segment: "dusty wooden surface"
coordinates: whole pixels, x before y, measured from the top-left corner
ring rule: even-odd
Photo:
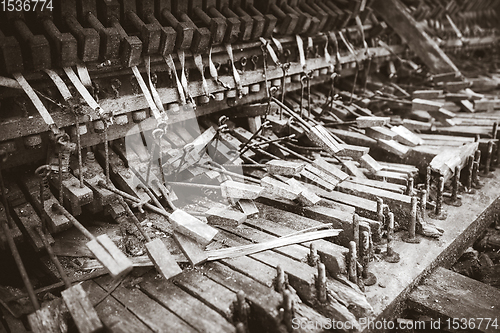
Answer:
[[[498,319],[500,315],[500,290],[452,271],[439,267],[419,286],[409,295],[408,302],[410,306],[418,311],[437,319],[441,318],[442,328],[447,329],[457,327],[453,319],[458,320],[458,327],[481,332],[498,332]],[[486,319],[481,322],[479,318],[492,318],[490,322]],[[465,324],[462,319],[465,318]]]
[[[401,313],[405,306],[405,301],[409,293],[425,276],[433,271],[436,267],[441,266],[448,268],[457,260],[467,247],[471,246],[480,233],[496,218],[500,207],[500,202],[498,189],[500,185],[500,171],[493,172],[494,177],[488,180],[483,188],[473,195],[462,194],[462,207],[452,209],[445,205],[448,215],[446,221],[428,219],[446,231],[439,240],[418,236],[421,240],[420,244],[412,244],[401,241],[401,237],[404,233],[397,233],[393,246],[394,250],[401,255],[401,261],[395,264],[382,261],[370,263],[370,271],[376,275],[379,283],[366,289],[366,295],[378,319],[388,318],[395,318]]]

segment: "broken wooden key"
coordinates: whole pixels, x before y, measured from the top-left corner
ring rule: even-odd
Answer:
[[[174,258],[161,239],[157,238],[153,240],[150,238],[142,227],[140,222],[127,204],[122,200],[121,201],[126,210],[128,215],[146,240],[145,246],[149,257],[153,263],[158,273],[159,273],[167,280],[181,273],[182,270],[177,263]]]
[[[91,240],[86,244],[89,249],[103,265],[107,269],[111,276],[115,278],[123,276],[129,273],[133,268],[132,263],[128,257],[119,250],[109,237],[108,235],[104,234],[96,237],[89,232],[82,224],[57,202],[53,204],[53,209],[57,210],[69,219],[77,229]]]

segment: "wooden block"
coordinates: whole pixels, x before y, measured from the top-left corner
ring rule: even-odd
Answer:
[[[304,169],[301,173],[302,179],[303,177],[304,182],[313,184],[321,188],[326,190],[331,191],[335,188],[335,185],[331,184],[332,183],[326,181],[317,175],[313,173],[308,170]]]
[[[181,210],[177,209],[170,215],[169,219],[177,231],[185,235],[194,239],[203,246],[205,246],[212,241],[212,240],[218,232],[217,230],[185,212]]]
[[[300,182],[293,178],[290,178],[287,182],[287,184],[298,191],[300,191],[300,193],[297,199],[299,202],[305,206],[312,206],[316,204],[321,201],[321,198],[307,188],[303,186]]]
[[[377,126],[383,126],[389,124],[390,120],[390,117],[361,116],[356,118],[356,123],[358,128],[367,128]]]
[[[351,161],[345,160],[347,161],[343,161],[343,165],[348,175],[349,175],[363,179],[365,179],[367,178],[361,170],[357,167],[357,163],[353,161]]]
[[[312,163],[312,165],[326,173],[330,174],[332,176],[339,181],[342,181],[348,178],[348,175],[343,172],[339,169],[332,165],[322,158],[321,157],[317,157]]]
[[[264,193],[268,193],[269,195],[274,196],[291,200],[295,200],[298,196],[301,193],[293,189],[287,184],[273,178],[267,176],[261,179],[261,184],[264,188]]]
[[[468,156],[474,155],[474,153],[478,148],[478,142],[474,142],[463,145],[457,148],[449,148],[443,151],[437,155],[433,158],[429,165],[432,170],[440,174],[444,177],[445,182],[454,174],[456,166],[463,167],[465,164]]]
[[[403,126],[410,130],[430,130],[432,126],[432,124],[430,123],[414,120],[408,119],[404,119],[403,122]]]
[[[394,154],[401,157],[406,155],[409,152],[410,148],[399,143],[393,140],[389,140],[379,139],[378,142],[379,142],[379,146],[380,148],[385,150],[386,151]]]
[[[317,126],[312,127],[310,131],[306,133],[307,137],[315,144],[319,147],[325,149],[328,153],[335,154],[342,150],[340,146],[326,130],[319,125],[315,125]]]
[[[238,205],[241,210],[247,217],[248,218],[257,216],[259,213],[259,211],[253,200],[247,199],[241,199],[238,201]]]
[[[413,146],[417,146],[423,144],[423,140],[416,134],[412,132],[405,127],[401,125],[397,126],[395,126],[390,129],[397,134],[396,140],[400,143],[413,147]]]
[[[412,101],[412,110],[417,111],[415,110],[432,111],[437,111],[441,108],[443,107],[443,103],[419,98],[414,98]]]
[[[208,214],[207,215],[207,220],[210,225],[227,226],[237,226],[241,224],[246,220],[247,216],[243,213],[239,211],[231,209],[230,207],[213,207],[204,213]]]
[[[443,90],[415,90],[414,92],[413,90],[412,97],[415,99],[428,99],[426,100],[433,99],[437,99],[443,94]]]
[[[475,100],[474,103],[474,108],[475,112],[493,112],[495,107],[495,101],[493,100],[486,99],[483,99],[479,100]]]
[[[392,140],[398,135],[389,129],[384,127],[372,127],[370,128],[366,128],[365,130],[365,134],[371,138],[375,139],[379,139]]]
[[[493,321],[490,321],[490,325],[487,325],[488,320],[485,318],[498,318],[498,313],[500,306],[500,293],[498,289],[441,267],[438,267],[423,283],[415,288],[410,294],[408,298],[408,302],[411,308],[430,316],[437,320],[437,318],[441,319],[441,323],[446,323],[446,320],[457,318],[476,318],[474,332],[498,332],[498,321],[492,326]],[[484,321],[478,320],[485,317]]]
[[[461,100],[459,103],[462,110],[466,112],[472,113],[476,112],[475,111],[473,103],[468,100]]]
[[[65,200],[65,204],[69,204],[69,208],[71,213],[76,216],[80,215],[82,211],[81,207],[93,201],[93,192],[86,185],[82,188],[80,187],[78,178],[69,173],[65,173],[67,174],[63,174],[62,187],[63,185],[63,195]],[[55,188],[59,189],[59,174],[53,174],[50,178],[50,182]]]
[[[32,331],[36,333],[61,333],[61,331],[66,332],[67,330],[67,326],[65,322],[64,315],[62,308],[62,299],[56,299],[45,304],[37,311],[28,315],[28,321],[30,325]]]
[[[353,158],[355,160],[359,159],[362,156],[369,153],[370,148],[369,147],[359,146],[355,145],[341,144],[341,146],[343,149],[341,152],[337,153],[336,157],[337,156],[344,156]]]
[[[221,188],[224,197],[236,199],[256,199],[260,194],[263,190],[263,188],[259,186],[228,180],[221,184]]]
[[[311,164],[307,164],[305,168],[305,170],[306,170],[322,179],[335,187],[340,181],[341,180],[329,174],[330,173],[325,172],[319,168],[317,168]]]
[[[103,325],[96,311],[88,298],[86,293],[80,283],[61,292],[61,295],[80,333],[93,333],[103,328]]]
[[[273,175],[294,176],[300,173],[304,167],[304,163],[282,160],[275,160],[270,161],[266,163],[267,169],[268,172]]]
[[[190,263],[194,266],[202,263],[206,261],[207,257],[204,250],[200,246],[198,243],[191,238],[184,235],[176,231],[173,232],[173,237],[179,247]]]
[[[183,272],[177,263],[175,259],[160,238],[157,238],[145,244],[147,251],[149,257],[153,263],[158,273],[159,273],[167,280]]]
[[[370,156],[370,155],[367,154],[362,156],[359,160],[360,166],[365,168],[369,170],[371,173],[375,173],[382,170],[383,168],[377,161]]]

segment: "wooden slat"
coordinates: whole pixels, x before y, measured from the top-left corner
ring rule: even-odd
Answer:
[[[156,277],[156,273],[150,272],[143,277],[144,279],[140,286],[141,290],[153,299],[174,313],[196,329],[201,332],[234,332],[234,326],[218,313],[207,306],[196,298],[187,293],[171,282]]]

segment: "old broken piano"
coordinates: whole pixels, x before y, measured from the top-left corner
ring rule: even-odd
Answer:
[[[492,318],[476,330],[494,333],[500,316],[499,290],[448,270],[498,216],[500,188],[498,131],[499,113],[497,58],[497,1],[303,0],[188,0],[51,0],[24,2],[23,8],[7,0],[0,15],[0,226],[0,332],[256,332],[391,331],[383,322],[409,324],[416,312],[428,325],[456,318]]]

